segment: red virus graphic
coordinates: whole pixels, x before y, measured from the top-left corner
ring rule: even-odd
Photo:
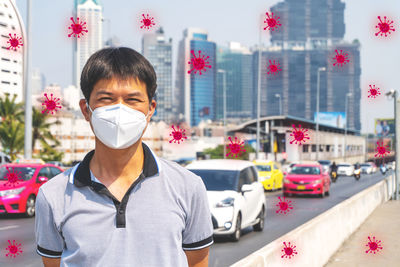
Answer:
[[[308,129],[302,129],[300,123],[298,127],[298,130],[294,124],[292,125],[293,129],[291,134],[290,134],[294,139],[290,141],[290,145],[291,144],[294,142],[296,143],[294,144],[299,144],[301,145],[306,142],[306,139],[310,139],[310,138],[307,133]]]
[[[237,141],[237,137],[235,137],[235,141],[233,142],[231,138],[232,137],[228,137],[231,143],[227,145],[227,148],[231,151],[226,154],[226,156],[236,155],[236,159],[241,152],[245,152],[247,150],[242,149],[242,147],[244,143],[244,141],[240,142]]]
[[[377,26],[375,27],[379,30],[376,34],[375,32],[375,36],[378,36],[380,33],[380,36],[386,35],[384,36],[387,37],[387,34],[391,34],[391,31],[395,31],[393,24],[392,26],[393,21],[386,20],[387,18],[388,17],[384,16],[384,20],[382,21],[380,16],[377,17],[379,21]]]
[[[283,258],[287,258],[291,259],[291,257],[296,256],[293,254],[297,254],[296,249],[295,251],[296,246],[292,245],[291,244],[289,241],[287,246],[286,242],[283,242],[284,246],[282,250],[283,253],[284,251],[284,254],[280,257]]]
[[[8,172],[4,177],[4,178],[7,182],[3,185],[6,186],[9,184],[15,186],[17,185],[19,181],[23,181],[22,177],[21,176],[21,172],[16,172],[13,166],[12,171],[8,168],[10,167],[6,167],[6,168]]]
[[[343,65],[350,61],[351,60],[347,59],[348,55],[347,53],[343,53],[342,49],[341,51],[340,49],[340,53],[338,53],[338,50],[335,50],[336,54],[334,58],[333,59],[334,63],[333,64],[334,67],[336,64],[341,66],[342,68],[343,66]]]
[[[177,141],[179,145],[181,141],[182,143],[183,141],[183,139],[187,139],[187,137],[185,135],[185,131],[184,129],[180,129],[178,125],[177,126],[177,130],[176,130],[173,125],[172,128],[173,130],[170,135],[172,138],[169,142],[169,143],[174,142],[175,144]]]
[[[199,53],[198,57],[195,55],[194,50],[191,50],[191,54],[194,56],[190,59],[192,60],[188,62],[188,64],[192,64],[191,68],[188,72],[188,74],[191,74],[193,71],[196,75],[197,72],[200,72],[200,75],[202,75],[202,71],[206,72],[206,67],[211,68],[211,64],[210,66],[208,59],[209,59],[209,56],[201,55],[201,51],[199,49],[198,53]]]
[[[279,22],[280,17],[274,16],[273,12],[271,12],[271,17],[268,12],[266,13],[267,17],[264,22],[265,23],[267,23],[267,25],[264,29],[264,30],[269,29],[267,30],[273,31],[281,25]]]
[[[280,71],[281,71],[279,62],[275,62],[275,60],[271,61],[272,60],[269,60],[269,64],[267,68],[270,70],[266,73],[269,74],[270,74],[270,73],[275,75],[276,74]]]
[[[292,205],[290,200],[286,201],[285,196],[282,202],[281,197],[278,197],[279,201],[277,205],[276,205],[278,208],[278,210],[276,210],[276,213],[282,213],[286,214],[287,213],[292,209],[294,208],[290,205]]]
[[[375,87],[375,85],[369,85],[370,88],[368,92],[369,92],[368,98],[375,98],[381,94],[380,91],[380,89]]]
[[[374,235],[371,241],[371,239],[369,235],[368,237],[369,241],[366,245],[367,248],[368,246],[368,250],[366,250],[366,254],[371,253],[377,254],[375,253],[378,252],[382,249],[383,249],[382,245],[380,240],[376,240]]]
[[[9,47],[7,47],[8,50],[13,49],[15,51],[17,51],[17,48],[20,48],[18,47],[23,46],[22,39],[22,37],[17,37],[15,33],[13,38],[10,32],[9,34],[10,38],[9,39],[7,42],[9,45]]]
[[[53,94],[51,94],[50,99],[48,98],[47,93],[44,93],[44,95],[46,98],[44,102],[41,104],[46,106],[44,110],[42,110],[42,114],[45,112],[49,113],[49,111],[53,114],[59,110],[62,106],[58,103],[60,99],[61,98],[54,98],[53,100]]]
[[[384,141],[380,142],[378,140],[377,145],[375,157],[383,157],[390,153],[389,150],[389,145],[385,146],[384,146],[383,142]]]
[[[5,249],[9,251],[6,255],[6,257],[14,257],[21,255],[22,251],[23,252],[20,247],[22,245],[20,244],[15,243],[15,241],[14,239],[12,244],[10,240],[8,240],[9,246]]]
[[[149,14],[146,15],[146,17],[143,13],[142,16],[144,18],[140,21],[142,24],[141,29],[144,28],[149,29],[154,25],[156,24],[153,22],[154,18],[149,16]]]
[[[73,34],[75,38],[77,35],[78,37],[78,38],[86,32],[87,34],[88,30],[86,28],[86,22],[79,21],[79,17],[78,16],[76,23],[73,18],[74,17],[69,18],[71,19],[72,23],[70,27],[67,28],[73,31],[69,34],[68,33],[68,37],[71,37]]]

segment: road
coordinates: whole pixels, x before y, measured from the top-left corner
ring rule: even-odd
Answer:
[[[224,238],[217,238],[212,246],[210,250],[209,267],[219,267],[228,266],[257,250],[279,237],[290,231],[351,196],[383,179],[379,172],[373,175],[365,175],[358,181],[351,177],[340,177],[336,183],[332,184],[330,196],[323,199],[315,197],[290,197],[287,199],[292,200],[293,210],[286,214],[276,214],[277,197],[282,195],[281,191],[269,193],[266,193],[267,203],[267,217],[264,231],[261,233],[252,232],[250,228],[244,229],[242,237],[238,243],[231,242]],[[0,266],[5,267],[35,267],[42,266],[41,259],[34,249],[36,249],[34,231],[34,218],[25,218],[19,215],[0,215]],[[15,241],[21,244],[22,254],[14,258],[6,257],[8,244],[8,240]]]
[[[225,238],[220,238],[216,239],[210,250],[209,267],[221,267],[228,266],[236,262],[266,245],[272,241],[296,228],[339,203],[368,187],[384,179],[380,172],[370,175],[364,174],[358,182],[352,177],[348,177],[340,176],[336,183],[331,184],[330,196],[326,196],[322,199],[317,197],[310,196],[302,196],[288,197],[292,202],[293,208],[288,214],[276,214],[278,200],[277,198],[283,195],[281,191],[270,193],[266,193],[267,203],[267,216],[265,222],[265,227],[263,232],[253,232],[251,227],[245,229],[241,238],[237,243],[229,241]]]

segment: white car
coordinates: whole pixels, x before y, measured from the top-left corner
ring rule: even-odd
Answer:
[[[352,176],[354,173],[354,165],[347,163],[341,163],[337,165],[338,169],[337,168],[337,173],[338,177],[340,175]]]
[[[233,241],[239,241],[241,234],[241,230],[251,225],[255,231],[262,231],[264,227],[264,222],[266,214],[266,198],[264,194],[264,189],[261,183],[258,182],[258,174],[254,163],[242,160],[226,159],[215,159],[213,160],[206,160],[194,161],[186,166],[190,171],[201,177],[206,187],[210,209],[212,214],[212,219],[214,230],[214,235],[221,235],[230,236]]]
[[[361,163],[363,164],[359,164],[361,165],[361,169],[362,173],[370,174],[373,173],[373,165],[370,163]]]

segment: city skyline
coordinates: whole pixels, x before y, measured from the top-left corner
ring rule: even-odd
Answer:
[[[133,4],[128,1],[120,1],[117,6],[110,1],[99,1],[104,10],[104,16],[111,25],[104,25],[105,29],[110,26],[111,37],[104,33],[105,40],[116,35],[121,41],[121,45],[130,47],[138,51],[141,51],[141,39],[144,31],[139,29],[139,17],[141,13],[148,13],[155,17],[156,26],[163,26],[167,38],[173,38],[173,69],[176,69],[178,41],[182,38],[183,29],[190,27],[200,27],[206,29],[209,33],[209,38],[218,45],[225,45],[230,41],[236,41],[247,47],[255,46],[258,42],[259,23],[259,15],[269,10],[271,6],[281,1],[255,1],[250,5],[238,3],[234,4],[223,1],[216,3],[207,0],[194,10],[190,3],[179,1],[173,1],[167,4],[160,1],[151,1]],[[371,100],[367,98],[368,84],[376,84],[384,93],[400,83],[400,77],[395,76],[395,69],[399,67],[396,62],[400,62],[400,53],[394,48],[399,45],[399,36],[395,33],[388,41],[374,36],[374,26],[377,15],[386,15],[395,21],[395,27],[399,25],[399,18],[395,16],[396,10],[400,10],[400,4],[393,1],[384,1],[378,4],[371,1],[364,2],[361,10],[359,1],[341,1],[346,4],[345,11],[345,41],[351,42],[355,39],[359,39],[361,43],[361,89],[362,93],[361,108],[361,114],[362,132],[373,132],[374,118],[392,117],[393,111],[392,102],[383,95],[378,99]],[[33,5],[32,67],[40,69],[49,83],[59,83],[63,88],[72,83],[71,77],[72,67],[71,40],[66,35],[67,21],[72,13],[73,3],[55,3],[48,1],[43,1],[40,6]],[[16,3],[25,22],[26,9],[24,1]],[[60,55],[58,62],[54,65],[54,55],[58,49],[66,50]],[[264,45],[269,44],[269,35],[264,31],[262,41]],[[55,23],[43,25],[47,20],[54,20]],[[44,12],[49,15],[40,16]],[[175,70],[172,78],[175,80]]]

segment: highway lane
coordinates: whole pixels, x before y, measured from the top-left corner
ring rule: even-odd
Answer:
[[[357,181],[352,177],[340,177],[336,183],[332,184],[331,195],[322,199],[314,197],[288,197],[292,202],[294,208],[289,214],[276,214],[277,197],[282,195],[281,191],[269,193],[266,193],[267,203],[267,216],[265,228],[262,233],[251,232],[251,228],[244,229],[242,239],[237,243],[230,242],[223,238],[218,238],[212,246],[210,252],[209,267],[215,267],[228,266],[257,250],[274,240],[344,200],[352,196],[356,193],[374,184],[384,178],[378,173],[372,175],[363,175],[361,179]],[[21,266],[28,267],[33,267],[42,266],[41,258],[36,252],[34,232],[34,218],[25,218],[19,215],[0,215],[0,266],[5,267],[17,267]],[[21,244],[22,254],[16,258],[5,257],[6,251],[8,244],[8,240],[15,240]]]
[[[380,172],[370,175],[364,174],[358,182],[352,177],[348,177],[340,176],[336,183],[331,183],[331,189],[330,196],[326,196],[322,199],[317,197],[310,196],[297,196],[285,198],[292,201],[293,208],[288,214],[276,214],[277,207],[275,206],[278,202],[278,197],[282,195],[282,191],[274,192],[265,194],[267,199],[267,216],[265,222],[265,227],[263,232],[253,232],[251,226],[242,231],[243,235],[238,243],[232,242],[225,238],[215,238],[215,241],[210,250],[209,267],[221,267],[228,266],[236,262],[266,245],[272,241],[287,233],[327,210],[348,198],[378,182],[384,178]]]

